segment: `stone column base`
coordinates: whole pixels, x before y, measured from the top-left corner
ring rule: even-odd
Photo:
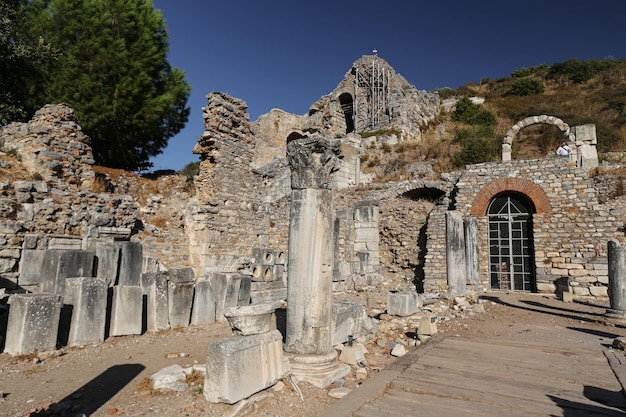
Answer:
[[[626,324],[626,311],[613,309],[607,309],[604,315],[605,318],[607,322],[621,324]]]
[[[285,354],[289,360],[291,373],[297,380],[307,382],[319,388],[324,388],[339,379],[348,374],[351,370],[350,366],[346,364],[339,364],[337,361],[337,352],[333,350],[331,353],[320,355],[306,355],[287,353]]]

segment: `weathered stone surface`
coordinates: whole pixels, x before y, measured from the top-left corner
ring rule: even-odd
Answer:
[[[283,361],[282,348],[282,336],[277,329],[270,332],[249,336],[240,336],[209,343],[207,348],[206,373],[203,393],[208,402],[233,404],[238,401],[275,384],[286,372]]]

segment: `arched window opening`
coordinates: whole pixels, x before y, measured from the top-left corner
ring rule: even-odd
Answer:
[[[346,134],[354,131],[354,125],[353,112],[354,114],[353,105],[353,99],[351,94],[347,93],[344,93],[339,96],[339,101],[341,105],[344,114],[346,125]]]

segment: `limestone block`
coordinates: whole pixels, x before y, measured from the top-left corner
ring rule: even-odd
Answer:
[[[387,298],[387,314],[399,316],[409,316],[418,312],[421,306],[421,301],[418,294],[413,292],[391,292]]]
[[[119,242],[120,250],[120,256],[119,275],[117,283],[118,285],[129,286],[141,286],[141,277],[143,257],[143,251],[141,242]]]
[[[267,248],[253,248],[252,252],[256,262],[262,265],[267,266],[273,266],[276,262],[276,258],[274,250]]]
[[[537,285],[537,292],[540,293],[555,293],[556,291],[556,285],[553,283],[551,283],[537,282],[536,287]]]
[[[194,294],[194,286],[193,282],[187,282],[179,283],[170,281],[168,284],[168,299],[169,321],[171,327],[186,327],[189,325],[191,318],[191,312]]]
[[[48,244],[48,249],[53,250],[74,250],[78,251],[82,249],[82,239],[70,238],[51,238]]]
[[[169,281],[175,283],[191,283],[195,281],[195,275],[193,269],[189,267],[185,268],[171,268],[167,271],[168,275]]]
[[[238,336],[209,343],[207,348],[206,371],[203,394],[210,403],[222,403],[233,404],[273,385],[285,375],[285,368],[283,362],[282,335],[277,329],[269,332],[250,336]]]
[[[39,285],[43,276],[42,274],[44,262],[45,262],[48,255],[48,251],[42,250],[36,250],[26,249],[22,251],[19,267],[20,274],[19,277],[19,284],[23,286]]]
[[[332,304],[331,336],[331,345],[334,346],[347,342],[351,336],[355,340],[361,333],[370,333],[374,331],[374,326],[371,320],[367,315],[363,305],[347,300],[338,300]]]
[[[274,305],[266,303],[252,305],[231,307],[224,308],[224,314],[232,328],[234,334],[246,336],[269,332],[273,326],[273,322],[272,318],[274,311],[281,305],[278,303]]]
[[[574,301],[574,293],[573,293],[569,291],[565,291],[561,293],[562,299],[562,301],[566,303],[570,303]]]
[[[200,281],[195,284],[195,288],[193,305],[191,319],[191,325],[202,325],[214,323],[216,318],[216,305],[209,281]]]
[[[347,345],[341,348],[341,352],[339,356],[340,361],[351,365],[360,366],[366,366],[367,362],[365,358],[366,348],[361,344],[356,343],[351,346]]]
[[[104,340],[106,319],[107,293],[108,283],[103,279],[92,277],[75,277],[66,279],[65,288],[65,294],[63,300],[64,304],[72,307],[71,317],[71,321],[67,343],[68,346],[81,346],[100,343]]]
[[[94,266],[95,256],[93,252],[78,250],[45,250],[46,253],[42,270],[42,279],[40,289],[42,293],[56,294],[63,295],[64,291],[65,279],[69,277],[92,277],[94,274]]]
[[[142,290],[146,296],[147,330],[152,332],[156,332],[169,329],[170,328],[169,319],[169,303],[167,274],[164,272],[147,272],[141,274]]]
[[[9,313],[4,351],[12,355],[18,355],[41,351],[55,350],[56,346],[60,314],[62,303],[60,295],[44,294],[14,294],[9,299]]]
[[[251,300],[251,304],[270,303],[287,299],[287,288],[284,282],[280,281],[275,281],[266,283],[262,282],[254,282],[251,284],[267,284],[263,286],[256,285],[250,294]]]
[[[239,301],[239,296],[242,279],[245,276],[234,274],[212,273],[209,277],[209,281],[216,304],[216,320],[220,321],[224,321],[225,319],[223,312],[224,308],[237,306]]]
[[[96,272],[96,276],[100,278],[105,279],[109,287],[112,287],[116,283],[118,271],[118,267],[120,260],[120,248],[118,244],[108,241],[97,241],[92,244],[88,242],[88,246],[95,254],[97,262]]]
[[[426,315],[421,318],[419,323],[417,332],[418,336],[431,336],[437,333],[436,317],[430,315]]]
[[[580,296],[589,296],[590,294],[589,288],[576,286],[577,287],[573,287],[574,293],[575,295]]]
[[[109,291],[112,291],[111,320],[110,324],[109,335],[113,336],[134,335],[141,334],[142,328],[143,296],[143,292],[141,286],[115,286]]]
[[[592,286],[590,287],[589,288],[590,294],[595,297],[608,297],[608,287],[604,286]]]

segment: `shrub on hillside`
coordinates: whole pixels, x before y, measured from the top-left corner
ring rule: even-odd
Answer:
[[[544,92],[544,86],[543,82],[535,78],[531,77],[526,77],[515,81],[511,87],[510,94],[518,96],[529,96],[539,94]]]
[[[456,153],[453,157],[453,164],[458,167],[464,166],[464,165],[480,163],[490,161],[494,159],[494,148],[488,139],[476,137],[466,140],[462,150]]]
[[[523,67],[516,70],[511,73],[511,77],[516,78],[520,78],[530,76],[532,73],[532,69]]]
[[[452,115],[452,120],[462,122],[473,125],[489,125],[493,126],[497,123],[497,119],[495,115],[489,111],[481,108],[481,107],[475,104],[467,97],[462,97],[456,104],[456,108]]]

